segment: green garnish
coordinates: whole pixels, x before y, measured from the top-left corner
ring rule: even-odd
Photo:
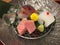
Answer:
[[[44,30],[44,25],[42,24],[38,26],[38,30],[41,32],[45,31]]]

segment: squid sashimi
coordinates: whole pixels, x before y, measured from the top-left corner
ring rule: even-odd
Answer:
[[[51,12],[45,11],[43,12],[39,15],[39,18],[38,23],[40,19],[41,21],[42,19],[45,23],[45,27],[47,27],[52,23],[56,20],[55,19],[53,15],[54,14],[49,13]]]

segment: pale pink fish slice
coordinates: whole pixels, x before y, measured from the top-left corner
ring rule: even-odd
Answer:
[[[19,34],[22,35],[26,32],[26,29],[25,24],[24,24],[27,19],[25,18],[18,24],[17,29]]]
[[[29,34],[31,34],[35,31],[36,27],[34,23],[34,21],[30,20],[29,20],[25,22],[27,30],[28,30]]]

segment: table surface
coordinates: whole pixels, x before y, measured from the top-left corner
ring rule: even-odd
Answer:
[[[60,45],[60,12],[59,14],[60,10],[60,6],[59,5],[60,4],[55,3],[55,5],[58,5],[57,7],[59,7],[59,8],[57,8],[56,12],[57,11],[58,11],[56,17],[56,22],[54,30],[52,31],[46,36],[40,39],[32,40],[23,39],[23,38],[17,36],[16,33],[13,28],[11,28],[6,25],[5,24],[4,20],[2,19],[0,19],[0,39],[7,45]]]

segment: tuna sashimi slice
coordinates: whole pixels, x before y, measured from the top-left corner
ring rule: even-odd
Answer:
[[[36,28],[34,22],[35,21],[29,20],[25,22],[26,27],[29,33],[30,34],[34,32]]]
[[[25,24],[24,24],[27,19],[25,18],[23,19],[22,20],[18,25],[17,28],[19,34],[22,35],[25,33],[26,29]]]
[[[18,28],[18,32],[21,36],[22,35],[24,34],[26,30],[24,25],[18,25],[17,30]]]

